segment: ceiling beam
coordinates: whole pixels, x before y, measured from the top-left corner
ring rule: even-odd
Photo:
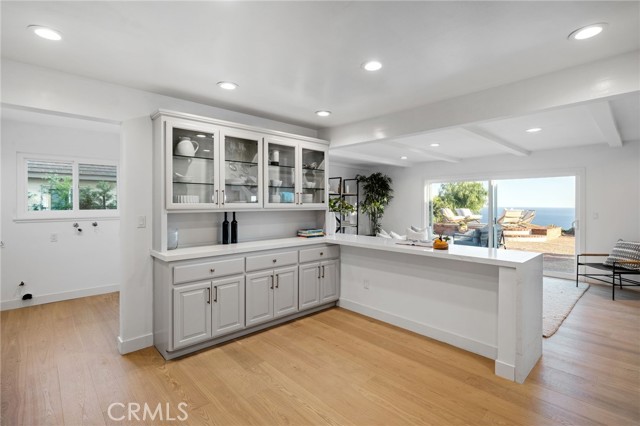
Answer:
[[[351,151],[337,149],[331,150],[329,152],[330,157],[335,157],[356,162],[363,162],[367,164],[376,164],[389,165],[399,167],[408,167],[413,166],[411,162],[404,160],[388,158],[383,158],[366,154],[358,153]]]
[[[587,107],[595,122],[602,134],[607,144],[611,147],[620,147],[623,145],[621,137],[617,128],[611,108],[610,102],[604,101],[605,102],[600,102],[588,104]]]
[[[506,140],[501,138],[475,126],[469,126],[465,127],[461,127],[458,129],[460,132],[464,132],[475,138],[481,138],[481,139],[492,143],[498,146],[505,151],[518,156],[527,156],[531,154],[531,152]]]
[[[384,144],[396,147],[403,150],[422,155],[427,156],[434,159],[448,162],[453,163],[459,163],[462,159],[442,154],[433,152],[429,150],[395,141],[389,141]]]

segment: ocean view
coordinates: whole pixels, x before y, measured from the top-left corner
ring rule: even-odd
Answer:
[[[506,207],[510,209],[535,210],[536,214],[532,223],[540,226],[554,225],[559,226],[563,229],[570,229],[575,218],[575,208],[547,208],[525,207]],[[488,208],[486,207],[479,212],[482,214],[481,222],[487,222],[488,218]],[[505,208],[500,206],[497,213],[501,215]]]

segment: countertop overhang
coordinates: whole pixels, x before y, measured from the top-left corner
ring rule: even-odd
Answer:
[[[448,250],[435,250],[431,248],[398,244],[398,240],[367,236],[338,234],[331,236],[308,238],[297,237],[246,242],[224,245],[220,244],[216,245],[182,248],[163,252],[152,250],[151,255],[155,258],[166,262],[249,253],[257,251],[292,248],[323,244],[335,244],[343,246],[377,250],[444,259],[509,267],[516,267],[542,255],[537,253],[499,249],[457,245],[450,245]]]

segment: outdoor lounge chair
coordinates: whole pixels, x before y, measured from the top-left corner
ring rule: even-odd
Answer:
[[[522,215],[520,222],[520,225],[523,226],[530,225],[533,221],[534,217],[535,219],[536,211],[534,210],[525,210]]]
[[[608,284],[612,284],[612,300],[615,300],[615,292],[616,284],[621,289],[625,286],[640,286],[640,243],[619,240],[611,254],[593,253],[577,254],[576,279],[576,287],[580,276],[603,282]],[[582,259],[590,257],[603,257],[608,256],[604,263],[588,262]],[[583,266],[583,273],[580,273],[580,266]],[[596,270],[591,273],[590,270]]]
[[[482,215],[474,214],[470,209],[466,208],[459,208],[457,209],[456,210],[457,214],[464,217],[467,221],[479,221],[482,217]]]
[[[456,216],[450,208],[443,208],[442,207],[441,212],[445,220],[445,222],[452,223],[462,223],[466,220],[464,216],[457,215]]]
[[[521,222],[523,214],[523,210],[509,210],[505,209],[501,217],[497,221],[498,224],[507,229],[521,226]]]

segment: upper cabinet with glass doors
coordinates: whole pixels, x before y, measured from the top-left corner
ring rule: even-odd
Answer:
[[[328,204],[326,186],[327,145],[302,138],[275,135],[270,131],[254,131],[246,126],[235,127],[230,123],[178,113],[168,112],[155,114],[156,126],[155,131],[164,136],[164,170],[156,169],[159,178],[164,173],[164,188],[159,188],[164,194],[166,211],[217,210],[240,210],[268,208],[326,209]]]
[[[218,150],[219,152],[219,128],[214,126],[182,120],[166,120],[164,129],[166,141],[166,209],[206,209],[215,208],[219,205],[220,195]]]
[[[221,144],[220,155],[221,159],[220,174],[220,181],[225,183],[220,197],[221,207],[228,208],[262,208],[262,202],[262,138],[260,134],[238,130],[222,128],[221,133]]]
[[[324,146],[285,138],[267,137],[265,141],[265,207],[272,208],[289,208],[327,207],[326,176],[325,171],[327,150]]]

